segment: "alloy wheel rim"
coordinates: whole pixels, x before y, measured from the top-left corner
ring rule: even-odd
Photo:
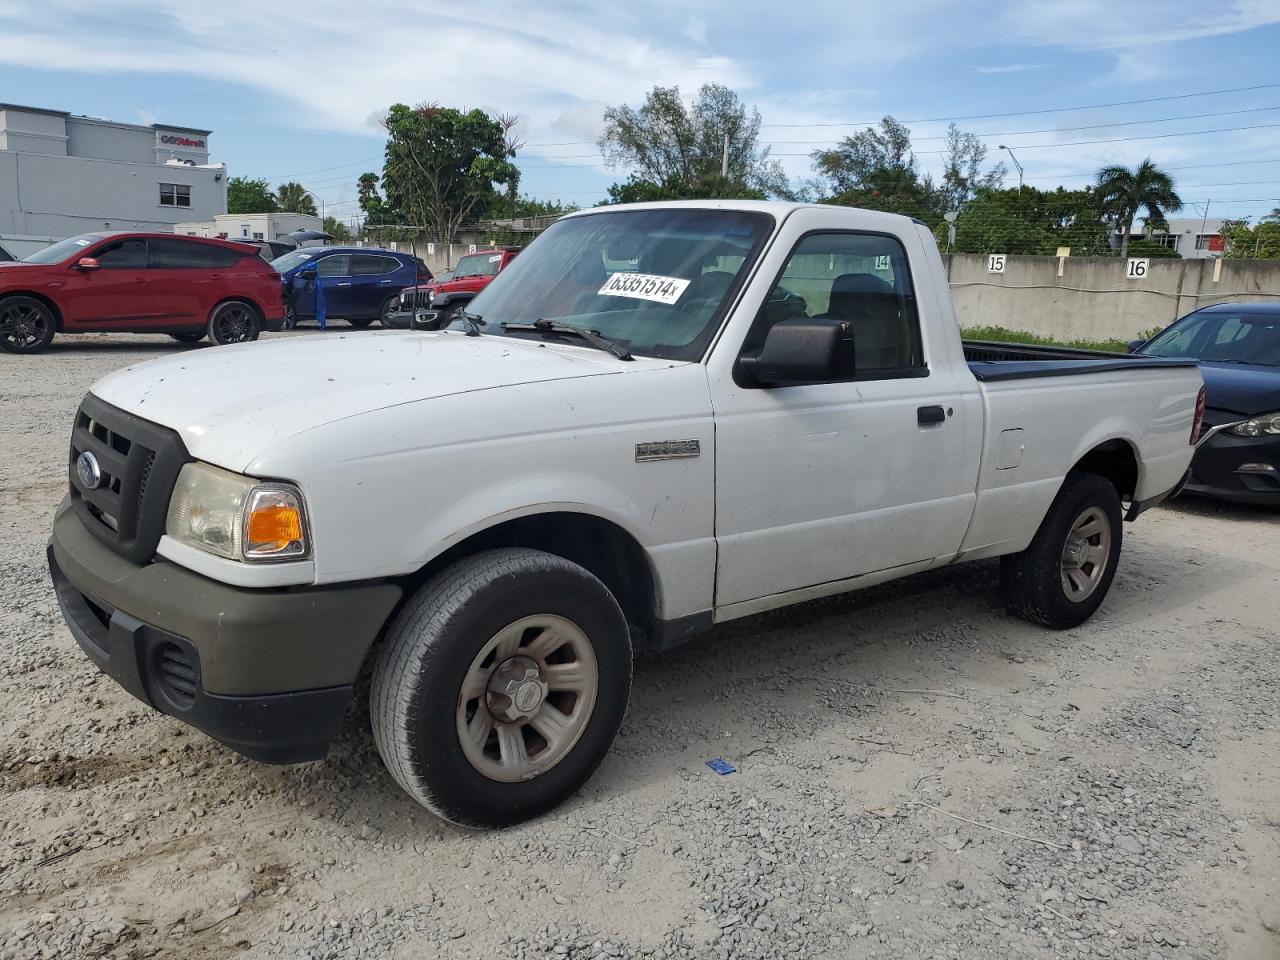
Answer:
[[[534,778],[556,766],[572,750],[584,732],[592,714],[598,690],[598,666],[594,650],[585,633],[570,620],[554,614],[538,614],[516,620],[499,631],[480,650],[466,672],[459,691],[455,725],[463,752],[471,766],[485,777],[500,782],[518,782]]]
[[[21,349],[32,345],[40,341],[47,331],[48,319],[35,307],[24,303],[7,306],[0,314],[0,336],[16,348]]]
[[[225,342],[231,343],[248,341],[252,328],[251,319],[247,309],[239,307],[225,308],[219,318],[219,330],[221,339]]]
[[[1112,538],[1111,522],[1101,508],[1094,506],[1086,509],[1073,522],[1063,547],[1060,563],[1060,574],[1062,587],[1068,599],[1078,603],[1088,599],[1098,588],[1106,572],[1109,563]]]

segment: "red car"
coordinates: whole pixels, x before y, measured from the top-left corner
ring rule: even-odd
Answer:
[[[256,247],[221,240],[150,233],[88,233],[61,241],[19,261],[0,263],[0,349],[12,353],[34,353],[48,346],[56,333],[101,332],[164,333],[183,343],[194,343],[208,336],[216,345],[255,340],[262,330],[279,330],[285,323],[279,276],[259,255]]]
[[[445,315],[444,323],[452,321],[491,281],[515,259],[521,249],[509,247],[478,251],[461,257],[454,269],[430,283],[402,291],[401,308],[406,319],[414,308],[424,308],[439,311]],[[390,322],[384,317],[383,326],[396,326]],[[407,326],[409,320],[405,319],[401,325]]]

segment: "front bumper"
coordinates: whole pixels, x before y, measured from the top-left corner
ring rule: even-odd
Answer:
[[[1240,437],[1224,431],[1212,437],[1198,449],[1192,462],[1191,475],[1185,489],[1189,493],[1236,502],[1263,505],[1280,505],[1280,436]]]
[[[139,700],[198,729],[244,755],[266,762],[287,763],[322,759],[341,726],[363,658],[402,593],[398,585],[381,584],[313,589],[247,590],[215,582],[167,561],[132,564],[93,537],[72,510],[59,509],[48,548],[48,561],[59,604],[70,631],[91,661]]]

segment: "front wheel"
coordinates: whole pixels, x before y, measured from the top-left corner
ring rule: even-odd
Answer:
[[[169,336],[178,342],[185,344],[194,344],[202,340],[206,336],[206,332],[202,331],[194,332],[178,332],[170,333]]]
[[[399,305],[401,299],[399,294],[385,299],[380,307],[379,316],[379,322],[381,326],[388,327],[387,317],[392,312],[396,310]]]
[[[13,296],[0,300],[0,350],[16,354],[36,353],[49,345],[53,338],[55,330],[55,320],[52,312],[46,304],[34,298],[26,296]]]
[[[210,317],[208,328],[209,339],[216,345],[223,345],[253,341],[257,340],[261,329],[261,321],[255,309],[246,303],[234,301],[221,304],[215,308]]]
[[[1113,582],[1122,542],[1121,500],[1114,485],[1101,476],[1087,472],[1069,473],[1029,547],[1020,553],[1003,557],[1001,567],[1002,584],[1009,612],[1040,625],[1061,629],[1076,626],[1091,617],[1101,604]]]
[[[631,686],[632,651],[625,618],[610,590],[585,568],[555,555],[528,549],[499,549],[463,559],[420,588],[395,618],[374,670],[370,709],[375,743],[391,775],[408,794],[442,818],[469,827],[499,827],[521,822],[550,810],[576,791],[602,761],[623,719]]]

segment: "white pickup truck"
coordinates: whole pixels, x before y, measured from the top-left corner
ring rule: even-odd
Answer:
[[[372,734],[390,772],[408,793],[444,818],[473,826],[511,824],[550,809],[582,784],[604,757],[626,711],[635,652],[667,647],[712,624],[966,560],[1002,556],[1003,587],[1012,612],[1057,629],[1088,619],[1107,594],[1121,549],[1121,522],[1175,492],[1188,468],[1199,427],[1200,372],[1189,362],[1102,355],[1057,356],[962,344],[940,255],[927,228],[906,218],[826,205],[694,201],[588,210],[557,221],[481,294],[453,329],[319,335],[185,354],[118,371],[95,384],[75,419],[69,461],[70,494],[55,518],[48,559],[65,619],[88,656],[137,697],[255,759],[285,763],[325,757],[362,677],[371,675]]]

